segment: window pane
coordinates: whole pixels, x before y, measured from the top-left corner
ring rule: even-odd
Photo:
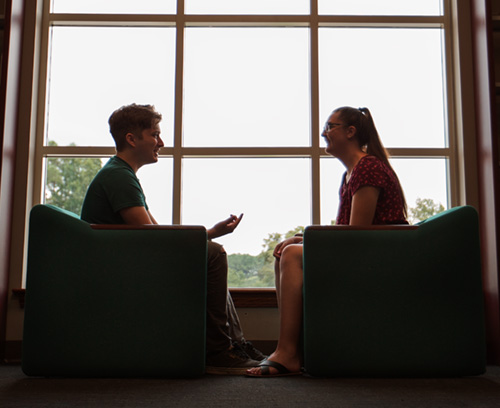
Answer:
[[[269,238],[269,234],[276,233],[284,234],[298,226],[305,226],[311,223],[310,182],[310,159],[196,159],[183,160],[183,203],[182,224],[202,224],[208,228],[232,214],[244,213],[244,217],[234,233],[214,240],[223,244],[228,254],[249,254],[254,257],[265,252],[264,239]],[[274,275],[271,259],[264,268],[266,272],[260,277],[239,282],[238,286],[262,286],[260,282],[266,282],[267,287],[274,285]]]
[[[52,0],[52,12],[57,13],[88,13],[105,14],[109,13],[124,14],[175,14],[177,0],[140,0],[142,1],[133,0]]]
[[[339,192],[342,176],[345,171],[345,167],[339,160],[332,157],[320,159],[320,177],[321,217],[321,225],[331,225],[336,219],[338,211],[339,199]]]
[[[310,140],[309,45],[308,31],[304,28],[187,28],[185,40],[184,103],[184,143],[188,146],[299,146],[308,145]]]
[[[404,191],[411,221],[412,209],[416,210],[423,205],[431,205],[447,207],[447,159],[406,159],[392,158],[390,162],[397,174]],[[330,225],[332,221],[336,219],[339,202],[339,193],[341,178],[345,170],[340,161],[333,158],[321,158],[321,224]]]
[[[173,186],[173,159],[168,157],[166,158],[160,158],[157,163],[146,165],[140,168],[137,174],[145,194],[147,203],[151,213],[158,223],[168,225],[172,224],[172,204],[173,200],[172,196]]]
[[[442,29],[399,29],[321,28],[320,33],[320,66],[320,118],[323,124],[333,109],[341,106],[368,107],[372,113],[383,143],[387,147],[446,147],[445,106],[442,58]]]
[[[120,106],[132,103],[153,104],[163,114],[162,137],[166,146],[171,146],[173,138],[173,114],[175,62],[175,28],[135,28],[52,27],[51,60],[49,70],[46,126],[48,141],[56,141],[58,145],[68,145],[74,143],[78,146],[114,146],[107,122],[111,113]]]
[[[83,202],[87,189],[94,177],[100,169],[109,160],[108,156],[101,158],[48,158],[45,162],[46,171],[45,192],[45,203],[54,205],[80,215]],[[142,166],[137,175],[145,193],[147,202],[151,212],[158,222],[164,224],[172,224],[172,158],[160,158],[157,164]]]
[[[448,185],[448,159],[436,158],[423,159],[419,158],[412,159],[392,158],[391,163],[399,178],[403,188],[408,207],[410,219],[412,214],[412,210],[418,209],[420,200],[430,200],[437,206],[442,205],[444,209],[448,208],[447,183]]]
[[[309,13],[310,0],[254,0],[250,1],[246,0],[185,0],[185,9],[187,14],[293,14],[305,14]]]
[[[370,0],[318,0],[318,8],[319,14],[340,15],[344,14],[349,15],[442,15],[442,0],[380,0],[376,1]]]
[[[45,179],[44,200],[45,203],[54,205],[80,215],[83,202],[88,187],[95,176],[102,166],[108,159],[106,158],[49,158],[45,160],[45,167],[46,175]]]

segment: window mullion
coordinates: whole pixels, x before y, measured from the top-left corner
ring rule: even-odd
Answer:
[[[37,106],[35,148],[35,158],[33,168],[33,184],[32,205],[36,205],[43,201],[43,187],[45,183],[43,156],[44,145],[46,125],[45,120],[47,94],[47,74],[48,70],[50,27],[49,20],[50,2],[46,0],[43,4],[41,31],[40,51],[38,61],[38,71]]]
[[[318,11],[317,0],[311,0],[310,41],[310,55],[311,107],[311,144],[313,153],[311,159],[311,192],[312,224],[321,224],[321,207],[320,203],[321,196],[320,185],[321,187],[320,172],[320,164],[319,135],[320,131],[319,124],[319,44],[318,21]]]
[[[183,83],[184,61],[184,31],[185,27],[184,10],[184,0],[178,0],[178,13],[176,27],[176,59],[175,96],[174,121],[173,164],[173,168],[172,221],[173,224],[181,224],[182,180],[182,140],[183,118]]]
[[[452,31],[453,22],[452,11],[452,0],[443,0],[445,23],[443,35],[444,49],[444,72],[446,88],[446,116],[445,121],[446,125],[446,138],[450,151],[448,165],[448,182],[447,184],[448,206],[451,207],[459,205],[464,201],[463,187],[461,169],[461,161],[458,160],[459,144],[459,130],[456,125],[456,121],[458,113],[457,96],[455,84],[458,77],[456,74],[454,60],[459,61],[455,56],[454,40],[452,38],[456,36]]]

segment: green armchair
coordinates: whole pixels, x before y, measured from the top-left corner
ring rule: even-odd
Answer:
[[[202,375],[205,370],[206,269],[207,235],[204,227],[91,225],[79,219],[76,215],[49,205],[36,205],[30,215],[22,368],[27,375],[39,376],[114,377],[190,377]]]
[[[366,229],[347,226],[312,226],[307,228],[304,235],[304,355],[306,372],[316,376],[427,377],[476,375],[485,372],[485,347],[484,316],[477,212],[473,207],[466,206],[450,209],[415,226],[376,226]]]

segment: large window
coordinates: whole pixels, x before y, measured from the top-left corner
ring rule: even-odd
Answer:
[[[131,102],[154,104],[163,115],[162,136],[165,143],[159,163],[141,168],[138,174],[155,218],[160,222],[210,225],[232,214],[244,213],[243,221],[234,233],[218,240],[225,245],[230,261],[230,284],[236,286],[273,286],[270,250],[284,236],[310,224],[330,224],[335,219],[340,178],[344,170],[342,164],[326,154],[319,132],[332,109],[345,105],[370,107],[383,142],[392,155],[392,164],[400,177],[413,218],[454,205],[458,187],[453,172],[457,161],[452,122],[451,50],[445,45],[450,43],[450,0],[401,1],[339,0],[187,0],[99,1],[55,0],[46,2],[42,34],[40,101],[36,168],[40,201],[53,202],[77,212],[90,178],[115,150],[106,122],[112,110]]]

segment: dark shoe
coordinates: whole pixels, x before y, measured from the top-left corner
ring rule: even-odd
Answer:
[[[260,350],[256,349],[250,341],[244,340],[242,344],[240,344],[241,347],[244,352],[252,359],[257,361],[261,361],[266,360],[267,356],[263,354]]]
[[[232,375],[245,375],[248,369],[259,365],[260,361],[252,360],[238,345],[234,345],[231,349],[212,355],[207,355],[206,366],[206,374]]]

